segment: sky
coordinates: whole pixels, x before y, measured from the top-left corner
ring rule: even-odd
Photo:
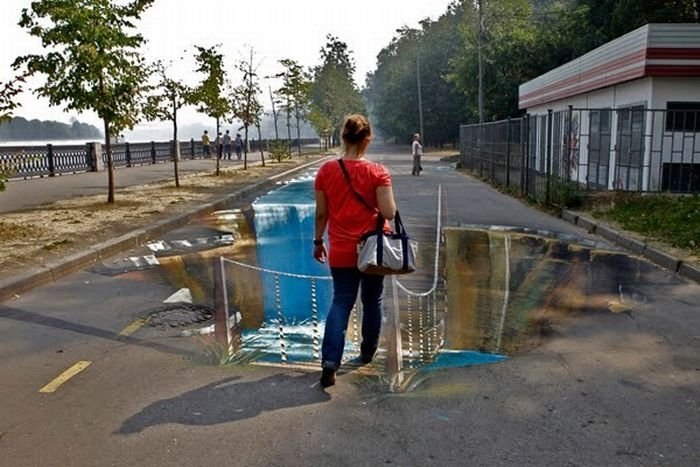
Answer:
[[[156,0],[151,8],[145,12],[137,29],[148,41],[143,51],[147,60],[161,59],[167,62],[172,61],[173,76],[195,85],[198,78],[194,72],[193,45],[208,47],[220,43],[233,85],[238,84],[239,78],[233,67],[237,60],[242,61],[250,48],[254,50],[260,76],[269,76],[281,71],[278,60],[291,57],[307,67],[317,65],[320,60],[320,49],[325,44],[327,35],[332,34],[348,44],[356,64],[355,82],[360,86],[364,85],[366,73],[374,71],[377,53],[391,41],[397,29],[404,26],[418,27],[418,22],[427,17],[435,19],[447,10],[451,0],[257,0],[251,1],[227,0]],[[0,0],[0,81],[6,81],[14,74],[11,65],[17,55],[42,52],[39,39],[31,36],[17,25],[22,9],[30,6],[32,0]],[[100,122],[94,114],[65,113],[61,107],[50,107],[47,101],[26,91],[18,100],[22,105],[14,114],[27,118],[52,119],[66,122],[73,116],[101,127]],[[181,116],[182,124],[195,123],[207,118],[188,108]],[[29,88],[42,82],[42,78],[31,78]],[[264,90],[269,83],[274,88],[276,83],[271,80],[263,82]]]

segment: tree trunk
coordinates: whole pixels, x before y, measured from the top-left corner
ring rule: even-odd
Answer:
[[[258,134],[258,137],[260,149],[261,161],[262,167],[265,167],[265,161],[263,147],[262,145],[261,128],[259,121],[256,125]]]
[[[103,119],[104,124],[105,140],[105,147],[107,164],[108,180],[108,198],[107,202],[110,204],[115,204],[115,186],[113,164],[112,152],[111,145],[111,140],[109,120]]]
[[[296,124],[298,145],[298,156],[301,156],[302,152],[301,146],[300,127],[300,119],[299,108],[297,104],[295,107],[295,114]]]
[[[244,153],[244,170],[247,170],[247,166],[248,146],[248,123],[244,124],[244,149],[243,147]]]
[[[288,134],[288,145],[291,155],[291,115],[290,102],[288,97],[287,99],[286,114],[286,119]]]
[[[268,86],[271,100],[273,116],[274,121],[275,133],[275,140],[279,140],[278,124],[277,119],[277,113],[276,111],[274,98],[271,89],[270,85],[269,88]]]
[[[216,119],[216,139],[215,137],[216,146],[215,151],[216,149],[216,176],[220,176],[220,159],[221,159],[219,139],[220,124],[220,120],[218,116]]]
[[[174,172],[175,184],[176,188],[180,188],[179,175],[179,167],[178,167],[180,156],[180,148],[178,136],[177,113],[177,106],[174,100],[173,103],[173,130],[174,152],[173,156]]]

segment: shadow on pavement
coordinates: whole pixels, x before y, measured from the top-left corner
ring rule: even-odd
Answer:
[[[107,330],[73,322],[62,319],[50,317],[34,312],[0,305],[0,318],[7,319],[74,332],[131,345],[136,345],[154,350],[177,355],[190,356],[192,353],[186,350],[158,343],[146,341],[132,337],[120,335],[112,331]]]
[[[193,390],[176,397],[155,402],[145,408],[125,421],[117,432],[119,434],[128,434],[140,432],[149,427],[163,424],[174,423],[185,425],[204,426],[233,422],[255,417],[264,412],[325,402],[330,401],[330,395],[318,388],[309,389],[316,381],[318,374],[307,374],[296,376],[277,374],[256,381],[233,383],[241,377],[237,376],[224,379]]]

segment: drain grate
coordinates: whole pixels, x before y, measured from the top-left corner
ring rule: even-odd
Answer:
[[[158,328],[180,328],[203,323],[212,320],[214,315],[214,310],[210,307],[203,305],[198,305],[182,302],[178,303],[172,303],[164,305],[149,311],[145,319],[147,326]]]

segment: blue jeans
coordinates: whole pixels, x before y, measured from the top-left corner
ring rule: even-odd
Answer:
[[[358,289],[361,285],[361,299],[363,306],[362,335],[361,353],[371,355],[375,352],[378,344],[382,317],[381,313],[382,305],[383,283],[384,277],[379,275],[371,275],[362,273],[356,268],[331,268],[331,273],[333,280],[333,298],[326,322],[322,348],[322,364],[323,368],[339,369],[345,344],[345,337],[350,314],[357,298]]]

